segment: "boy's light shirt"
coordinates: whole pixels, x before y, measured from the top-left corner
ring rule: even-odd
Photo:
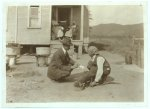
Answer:
[[[95,78],[95,82],[99,82],[99,80],[100,80],[103,73],[103,66],[105,59],[102,57],[98,57],[97,60],[97,69],[98,67]],[[91,60],[94,61],[96,57],[96,55],[94,55]]]

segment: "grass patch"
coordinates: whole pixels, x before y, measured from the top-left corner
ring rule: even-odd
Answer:
[[[95,44],[99,49],[100,50],[106,50],[111,52],[114,53],[120,54],[124,56],[128,53],[132,54],[131,53],[133,52],[132,45],[132,38],[128,37],[102,37],[98,36],[100,37],[94,37],[90,38],[91,43],[90,41],[89,45],[93,45]]]

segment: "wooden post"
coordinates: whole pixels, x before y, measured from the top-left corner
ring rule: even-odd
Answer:
[[[50,36],[50,42],[51,40],[51,21],[52,13],[51,15],[52,11],[52,6],[50,6],[49,13],[49,20],[50,24],[49,22],[50,34],[49,33]]]
[[[142,53],[141,46],[141,41],[139,39],[139,57],[138,62],[139,60],[139,65],[141,68],[142,65],[142,63],[141,58],[142,60],[141,51]]]
[[[58,23],[58,6],[56,9],[56,20]],[[52,12],[52,11],[51,10],[51,12]]]
[[[81,22],[80,35],[80,39],[82,42],[82,43],[78,45],[78,57],[77,55],[78,59],[82,54],[82,50],[83,42],[83,27],[84,13],[84,7],[85,6],[81,5]]]
[[[16,5],[16,21],[15,34],[15,43],[17,43],[17,39],[18,31],[18,7]]]
[[[135,36],[133,34],[132,39],[132,47],[134,47],[135,41]]]
[[[70,25],[72,25],[73,21],[73,8],[71,6],[71,10],[70,19]]]
[[[8,15],[9,10],[9,6],[7,6],[6,10],[6,14],[5,18],[6,16],[6,20],[5,24],[7,24],[6,27],[6,31],[7,33],[6,38],[8,34],[8,19],[9,13]],[[7,41],[7,40],[6,39],[6,41]]]
[[[141,68],[144,68],[144,48],[142,44],[141,51]]]
[[[78,47],[78,57],[79,59],[82,54],[82,45],[81,43]]]
[[[84,41],[83,40],[83,26],[84,14],[84,5],[81,5],[81,26],[80,30],[81,28],[80,33],[80,40]]]

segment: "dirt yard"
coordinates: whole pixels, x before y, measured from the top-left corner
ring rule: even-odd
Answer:
[[[139,102],[144,100],[144,76],[143,69],[138,68],[136,65],[125,65],[124,62],[124,57],[123,57],[119,55],[110,53],[106,51],[101,52],[101,54],[106,57],[109,62],[110,62],[112,70],[110,75],[107,80],[110,83],[104,85],[93,87],[89,87],[84,90],[79,90],[73,86],[73,82],[82,74],[83,70],[79,69],[75,69],[72,73],[72,74],[68,79],[67,77],[67,81],[60,83],[52,81],[48,78],[47,77],[47,67],[37,67],[36,64],[36,58],[33,56],[25,56],[25,55],[21,57],[17,60],[17,65],[11,70],[13,71],[8,70],[6,75],[7,85],[7,95],[6,99],[8,103],[34,103],[41,102],[39,103],[58,102],[92,102]],[[81,58],[77,60],[81,64],[86,66],[86,64],[88,61],[90,57],[86,54],[84,54]]]

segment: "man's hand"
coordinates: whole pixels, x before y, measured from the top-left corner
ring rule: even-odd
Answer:
[[[77,63],[75,63],[72,67],[71,65],[71,69],[73,69],[78,68],[79,64]]]

